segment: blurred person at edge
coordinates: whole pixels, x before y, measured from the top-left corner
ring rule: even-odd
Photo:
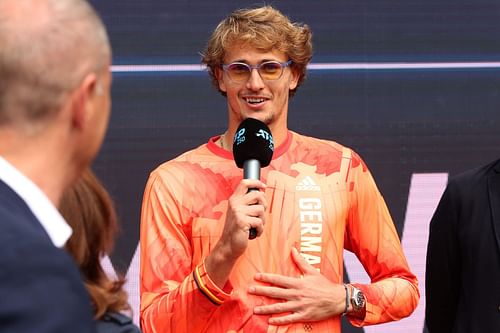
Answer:
[[[124,279],[120,277],[116,282],[107,276],[101,264],[101,259],[112,250],[115,236],[118,230],[117,218],[113,202],[105,188],[92,171],[88,168],[79,180],[64,192],[60,205],[60,212],[74,232],[66,244],[66,249],[73,257],[79,267],[94,308],[94,317],[97,321],[97,333],[140,333],[139,329],[132,322],[131,318],[122,312],[131,312],[127,299],[128,295],[123,289]]]
[[[80,0],[0,0],[0,243],[2,247],[0,258],[0,332],[32,332],[36,333],[55,332],[95,332],[91,303],[76,265],[63,248],[72,231],[57,210],[63,191],[75,181],[96,155],[104,137],[110,113],[111,51],[106,30],[101,20],[88,2]]]
[[[427,328],[430,333],[469,333],[500,332],[500,158],[484,165],[464,172],[450,179],[430,222],[426,267],[426,314],[425,319]]]
[[[341,332],[341,314],[357,327],[402,319],[414,311],[419,299],[417,280],[409,268],[390,214],[366,165],[356,153],[338,143],[302,135],[287,129],[288,100],[302,82],[312,55],[311,31],[307,25],[294,23],[272,6],[236,10],[219,24],[210,38],[202,60],[206,65],[216,87],[227,99],[228,127],[225,133],[213,137],[205,144],[157,167],[150,175],[144,193],[141,217],[141,325],[144,332],[198,333],[203,332]],[[275,150],[270,166],[262,169],[262,181],[242,178],[242,171],[236,167],[232,152],[232,140],[240,123],[248,117],[267,123],[274,138]],[[372,280],[369,284],[343,283],[343,249],[356,253]],[[249,240],[248,233],[251,228],[257,229],[257,239]]]

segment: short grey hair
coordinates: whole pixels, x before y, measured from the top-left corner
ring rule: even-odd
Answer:
[[[93,72],[97,74],[104,70],[111,56],[111,49],[104,24],[90,4],[84,0],[0,0],[0,126],[18,123],[42,123],[51,119],[62,106],[66,96],[78,86],[86,75]]]

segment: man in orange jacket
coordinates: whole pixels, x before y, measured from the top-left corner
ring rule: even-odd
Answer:
[[[141,222],[141,324],[145,332],[201,333],[206,332],[341,332],[340,316],[345,314],[352,324],[360,326],[396,320],[410,315],[419,301],[417,279],[410,271],[390,214],[365,163],[354,151],[335,142],[304,136],[287,128],[288,102],[304,78],[312,53],[311,32],[308,26],[294,23],[272,6],[237,10],[219,24],[213,33],[203,56],[214,84],[228,100],[228,129],[224,134],[213,137],[205,144],[161,165],[151,173],[144,194]],[[262,181],[242,178],[242,171],[236,167],[231,150],[232,140],[240,123],[247,118],[254,118],[266,124],[271,131],[276,149],[269,166],[262,169]],[[343,284],[343,253],[344,249],[355,252],[372,279],[372,284]],[[253,227],[258,237],[249,241],[248,234]]]

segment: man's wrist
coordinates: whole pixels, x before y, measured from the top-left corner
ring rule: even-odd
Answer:
[[[227,281],[234,265],[235,261],[232,257],[227,256],[227,252],[221,247],[216,245],[214,249],[208,256],[205,260],[205,266],[208,274],[213,281],[221,288],[223,288]]]

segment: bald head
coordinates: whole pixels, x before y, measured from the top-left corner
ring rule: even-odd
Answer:
[[[87,1],[81,0],[0,0],[0,126],[11,126],[42,125],[49,120],[57,113],[65,99],[88,73],[101,73],[109,64],[111,53],[107,34],[102,22]]]

